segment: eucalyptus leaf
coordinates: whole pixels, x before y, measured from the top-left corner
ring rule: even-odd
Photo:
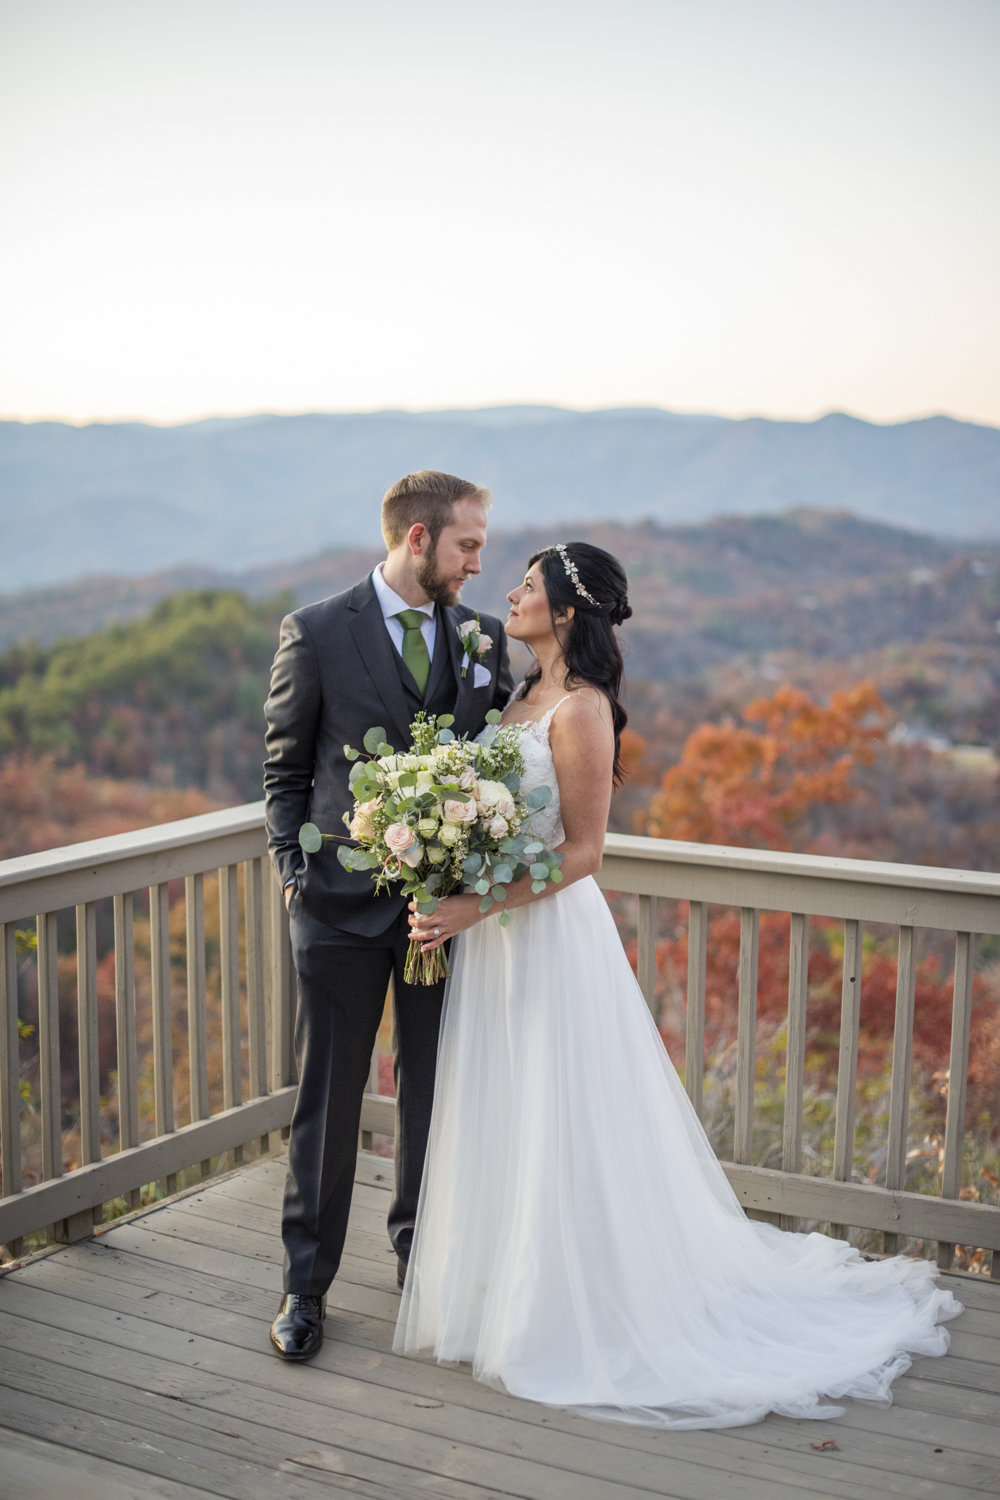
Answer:
[[[499,852],[503,854],[510,854],[514,848],[514,842],[509,838],[505,838],[499,841],[498,848]]]
[[[425,901],[417,900],[417,910],[422,915],[428,915],[432,914],[437,910],[438,902],[435,897],[431,896]]]
[[[551,799],[552,795],[551,789],[546,786],[538,786],[528,793],[525,798],[525,805],[533,811],[539,810],[547,805]]]
[[[544,880],[534,880],[532,886],[533,893],[538,894],[544,891],[546,883]]]
[[[513,873],[510,867],[505,864],[501,864],[494,867],[493,872],[493,878],[497,883],[506,884],[513,880]]]
[[[487,894],[483,898],[479,906],[479,910],[482,914],[488,912],[493,904],[493,899],[491,895]]]
[[[498,915],[498,922],[501,927],[505,927],[510,921],[510,915],[509,911],[505,910]]]
[[[455,720],[454,715],[448,714],[444,714],[437,717],[436,723],[439,729],[449,728],[454,724]]]
[[[535,881],[548,879],[549,874],[549,866],[540,862],[534,862],[530,867],[529,873]]]
[[[491,894],[494,900],[498,902],[503,902],[506,898],[506,888],[501,884],[495,884],[491,890]]]
[[[398,786],[402,788],[416,785],[417,777],[415,773],[411,772],[402,772],[398,778]]]
[[[349,774],[349,785],[353,786],[361,778],[366,777],[368,773],[367,764],[362,762],[357,762],[352,768]]]
[[[505,785],[512,795],[517,795],[520,789],[521,779],[519,775],[515,772],[511,772],[502,778],[502,784]]]
[[[482,860],[480,855],[476,854],[469,854],[463,861],[463,868],[468,875],[477,874],[482,865]]]
[[[495,726],[500,723],[502,716],[502,712],[496,709],[491,709],[486,713],[485,717],[487,724]]]
[[[447,727],[438,731],[436,738],[439,744],[444,744],[449,743],[455,740],[454,732]]]
[[[339,862],[348,870],[352,869],[351,860],[352,851],[347,846],[342,844],[338,846],[337,855]]]
[[[564,879],[560,869],[556,868],[551,871],[550,879],[554,882],[559,883]]]
[[[490,889],[490,883],[486,880],[480,880],[476,882],[475,889],[476,893],[482,896],[486,895]]]
[[[386,734],[384,727],[378,726],[369,729],[364,736],[363,742],[365,750],[370,754],[374,755],[378,753],[378,746],[385,742]]]
[[[345,812],[342,816],[342,821],[345,827],[350,828],[352,818],[350,812]]]
[[[439,872],[435,871],[428,876],[424,883],[424,889],[431,895],[439,889],[443,881],[443,875]]]
[[[302,849],[307,853],[315,853],[319,851],[322,845],[322,834],[315,824],[307,821],[299,830],[299,842]]]
[[[348,745],[344,745],[343,750],[345,758],[349,761],[355,761],[359,758],[360,752]]]
[[[526,854],[535,854],[543,851],[544,845],[539,842],[536,841],[525,844],[523,851]]]
[[[482,733],[480,737],[480,744],[485,748],[490,748],[495,742],[497,735],[497,730],[495,724],[487,727]]]
[[[394,747],[383,741],[378,747],[375,753],[381,757],[387,757],[395,754]]]

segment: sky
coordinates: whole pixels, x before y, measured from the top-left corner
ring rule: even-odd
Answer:
[[[259,411],[418,409],[540,402],[579,407],[656,405],[679,411],[809,418],[836,409],[887,422],[938,411],[1000,425],[1000,4],[993,0],[377,0],[0,0],[0,414],[30,418],[175,420]]]

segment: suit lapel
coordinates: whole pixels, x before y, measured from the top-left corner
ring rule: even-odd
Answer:
[[[387,630],[378,597],[369,577],[352,590],[348,606],[352,613],[350,625],[361,658],[386,709],[390,724],[385,726],[389,733],[395,732],[393,742],[400,751],[409,745],[409,726],[412,714],[407,703],[394,647]]]
[[[464,652],[457,628],[458,624],[469,616],[459,608],[445,607],[440,610],[440,625],[446,628],[448,655],[457,690],[454,712],[456,720],[456,732],[461,733],[469,714],[473,693],[475,670],[472,661],[468,665],[465,679],[461,674],[461,665]]]

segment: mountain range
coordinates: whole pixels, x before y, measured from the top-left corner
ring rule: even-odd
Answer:
[[[140,575],[184,565],[228,571],[267,566],[330,548],[377,548],[380,496],[400,474],[423,467],[446,469],[488,484],[495,494],[494,526],[507,532],[528,526],[617,522],[697,523],[718,515],[749,516],[806,508],[848,509],[862,518],[949,538],[1000,539],[1000,430],[939,416],[881,427],[837,412],[811,422],[678,415],[657,409],[614,409],[581,413],[542,405],[423,413],[324,414],[213,419],[167,427],[138,423],[0,422],[0,518],[4,539],[0,589],[11,592],[98,574]]]

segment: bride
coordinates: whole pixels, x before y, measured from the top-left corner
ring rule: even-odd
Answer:
[[[941,1355],[949,1336],[939,1324],[962,1310],[949,1292],[936,1289],[932,1264],[902,1257],[867,1263],[846,1243],[818,1234],[792,1234],[746,1219],[671,1065],[623,951],[612,916],[593,877],[600,864],[611,793],[619,774],[622,658],[613,628],[630,616],[624,571],[613,556],[587,543],[569,543],[535,554],[522,584],[511,593],[507,634],[530,647],[536,659],[503,720],[521,726],[525,790],[544,783],[554,796],[532,825],[540,839],[564,852],[563,883],[535,896],[526,880],[508,888],[509,926],[480,915],[478,895],[452,895],[430,916],[409,918],[425,952],[453,937],[429,1145],[414,1239],[395,1338],[397,1352],[432,1351],[441,1362],[470,1361],[476,1377],[508,1393],[589,1415],[677,1428],[722,1427],[759,1421],[771,1410],[794,1418],[840,1416],[832,1397],[890,1401],[890,1385],[916,1354]]]

